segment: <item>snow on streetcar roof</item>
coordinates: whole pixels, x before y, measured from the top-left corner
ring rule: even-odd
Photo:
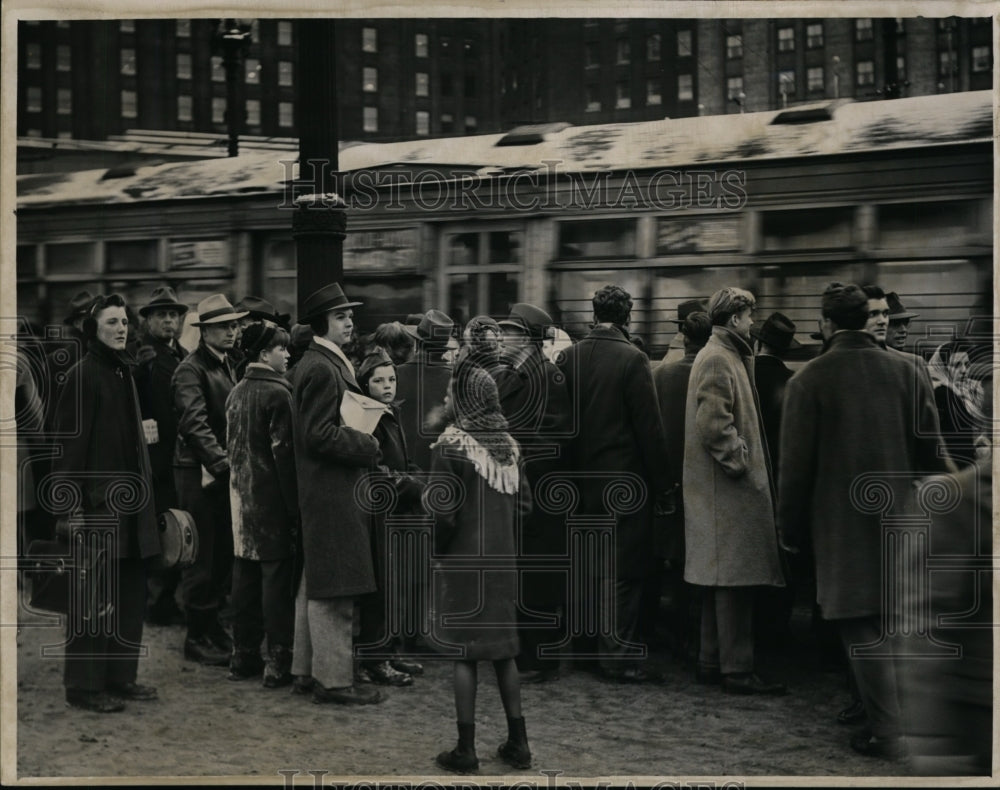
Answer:
[[[555,125],[532,144],[498,145],[510,133],[428,139],[389,143],[355,143],[340,146],[340,171],[389,170],[417,173],[435,169],[443,179],[473,172],[485,177],[552,167],[562,174],[597,169],[620,171],[844,154],[993,139],[993,95],[989,90],[890,100],[859,102],[824,102],[792,108],[799,117],[821,117],[828,111],[830,120],[775,122],[781,111],[582,126]],[[24,207],[60,204],[101,204],[277,193],[288,180],[299,177],[294,152],[249,152],[233,158],[218,158],[121,169],[113,174],[106,169],[56,174],[18,176],[18,205]]]

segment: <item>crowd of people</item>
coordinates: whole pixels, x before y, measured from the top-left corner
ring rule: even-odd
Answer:
[[[75,297],[66,320],[82,343],[78,354],[50,355],[44,388],[18,369],[19,419],[37,422],[62,444],[50,471],[78,484],[80,494],[55,517],[113,518],[118,596],[113,629],[81,629],[69,616],[64,681],[67,704],[109,713],[159,693],[136,679],[143,622],[185,624],[184,658],[226,668],[232,681],[260,678],[266,688],[288,687],[317,703],[374,704],[385,698],[384,687],[412,685],[428,645],[453,662],[458,744],[436,757],[442,769],[475,772],[475,705],[478,662],[492,661],[509,731],[498,755],[517,769],[531,765],[520,684],[559,682],[561,662],[572,656],[614,683],[656,683],[642,645],[664,626],[678,655],[694,654],[696,679],[732,694],[785,695],[787,687],[755,666],[755,630],[787,626],[796,590],[813,579],[818,614],[840,636],[857,696],[840,721],[866,724],[850,741],[862,755],[897,757],[907,731],[894,661],[866,660],[851,648],[885,639],[883,511],[859,506],[858,480],[882,472],[897,502],[909,501],[916,482],[935,473],[988,482],[991,447],[992,346],[965,338],[942,344],[929,361],[904,350],[911,312],[879,287],[832,283],[823,293],[816,356],[793,375],[783,359],[798,344],[795,324],[779,312],[755,323],[755,296],[735,286],[678,306],[684,356],[655,361],[629,336],[632,297],[615,284],[594,293],[591,332],[554,354],[558,326],[542,308],[519,302],[503,320],[478,315],[461,328],[437,308],[359,334],[353,311],[362,307],[333,282],[304,300],[296,323],[259,297],[207,296],[197,306],[198,347],[187,351],[178,342],[188,308],[167,285],[155,289],[136,317],[118,294]],[[554,479],[574,487],[576,515],[600,517],[611,524],[611,557],[574,588],[556,559],[571,554],[566,513],[548,504]],[[388,524],[401,515],[431,522],[431,575],[396,584]],[[173,508],[189,512],[198,530],[198,552],[183,570],[158,567],[157,516]],[[421,646],[389,628],[397,611],[426,599],[428,631]],[[140,495],[123,508],[113,490],[122,477],[139,481]],[[54,527],[34,511],[22,520],[24,542]],[[987,695],[946,720],[966,721],[992,703]],[[572,627],[585,596],[597,627]],[[965,659],[983,661],[989,645],[972,640]],[[608,494],[615,481],[632,485],[631,500]],[[392,490],[389,506],[373,507],[378,485]],[[990,512],[980,492],[968,507]]]

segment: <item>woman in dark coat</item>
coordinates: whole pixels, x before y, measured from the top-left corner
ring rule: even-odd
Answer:
[[[71,609],[67,618],[68,630],[64,679],[67,704],[97,712],[122,711],[125,699],[144,700],[156,699],[156,689],[136,683],[139,649],[142,637],[146,582],[145,560],[160,553],[149,460],[132,371],[134,361],[126,353],[128,322],[124,300],[118,294],[96,298],[82,326],[88,352],[69,372],[56,411],[57,431],[63,436],[62,455],[54,462],[54,475],[75,485],[81,495],[72,502],[85,517],[110,517],[113,531],[108,547],[107,572],[117,579],[115,598],[105,606],[97,602]],[[88,544],[93,551],[94,533],[79,523],[69,534],[74,544]]]
[[[478,660],[492,660],[508,724],[508,739],[497,751],[503,761],[517,768],[528,768],[531,759],[521,710],[519,677],[515,659],[519,651],[515,605],[517,590],[517,568],[476,567],[467,560],[479,556],[487,563],[499,557],[515,558],[515,519],[524,515],[530,505],[530,494],[521,471],[518,445],[506,431],[507,423],[501,413],[497,388],[492,378],[475,364],[459,364],[450,383],[445,401],[453,420],[432,447],[432,473],[436,476],[424,494],[424,506],[434,517],[434,551],[437,585],[431,631],[439,649],[460,657],[454,663],[454,685],[459,741],[455,749],[438,754],[437,764],[450,771],[469,772],[479,767],[475,749],[475,704]],[[452,496],[439,496],[438,486],[446,487]],[[452,558],[463,558],[460,565],[449,563]]]

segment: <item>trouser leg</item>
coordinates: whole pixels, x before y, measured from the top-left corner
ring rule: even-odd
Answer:
[[[851,647],[877,642],[881,636],[881,618],[877,615],[867,617],[839,620],[839,628],[860,697],[864,704],[873,735],[880,737],[897,737],[900,733],[900,713],[894,660],[888,656],[865,658],[851,656]]]

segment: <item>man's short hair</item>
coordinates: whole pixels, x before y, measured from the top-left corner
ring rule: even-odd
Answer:
[[[617,325],[623,325],[628,322],[633,303],[630,294],[618,285],[608,285],[595,292],[592,302],[595,320],[599,323],[609,323]]]
[[[859,330],[863,329],[869,319],[868,302],[869,297],[861,287],[851,284],[832,283],[824,290],[821,300],[821,308],[823,317],[829,319],[840,329]]]
[[[740,313],[747,309],[753,309],[756,303],[753,294],[746,290],[735,287],[726,287],[714,292],[709,301],[707,311],[713,325],[718,326],[725,325],[731,317]]]
[[[711,335],[712,323],[710,316],[707,312],[699,311],[688,314],[679,330],[685,336],[685,346],[702,347],[706,344]]]
[[[886,299],[886,295],[882,288],[874,284],[867,284],[859,286],[869,300],[877,300]]]

